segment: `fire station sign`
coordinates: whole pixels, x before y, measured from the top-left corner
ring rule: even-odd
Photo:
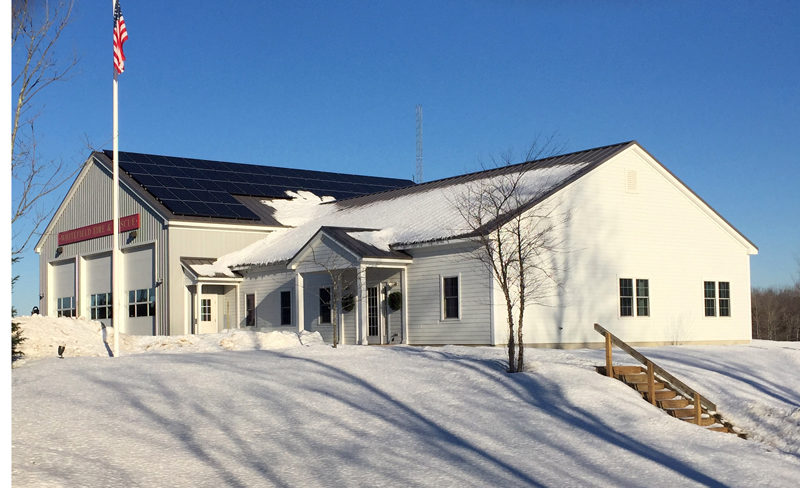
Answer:
[[[58,245],[60,246],[101,237],[112,235],[113,231],[112,220],[111,220],[58,233]],[[140,227],[140,214],[133,214],[119,219],[119,233],[130,231]]]

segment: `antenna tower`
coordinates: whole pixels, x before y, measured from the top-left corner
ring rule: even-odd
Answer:
[[[416,108],[416,173],[415,177],[416,183],[421,183],[423,180],[423,114],[421,105],[417,103]]]

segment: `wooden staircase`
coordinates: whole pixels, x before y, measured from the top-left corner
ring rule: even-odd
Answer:
[[[675,418],[701,426],[713,431],[732,433],[742,438],[748,438],[746,434],[725,420],[717,411],[716,405],[660,367],[626,343],[596,323],[593,328],[606,338],[606,366],[596,366],[598,373],[616,378],[639,392],[643,398]],[[612,364],[612,344],[621,348],[645,366],[625,366]]]

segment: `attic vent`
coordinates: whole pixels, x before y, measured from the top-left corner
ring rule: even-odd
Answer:
[[[634,193],[638,192],[638,188],[637,173],[635,170],[626,170],[626,191],[629,193]]]

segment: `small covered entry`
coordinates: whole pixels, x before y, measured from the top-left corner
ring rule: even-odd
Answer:
[[[321,227],[289,262],[288,267],[296,272],[296,307],[299,313],[299,329],[320,332],[326,341],[348,344],[394,344],[407,343],[407,267],[413,259],[406,253],[385,248],[374,238],[377,231],[357,228]]]
[[[225,329],[238,328],[240,322],[239,297],[239,287],[242,280],[241,276],[235,273],[231,275],[216,272],[211,269],[211,264],[216,260],[212,258],[180,257],[181,265],[184,272],[185,285],[184,302],[184,315],[187,319],[184,325],[184,334],[197,334],[216,333]]]

